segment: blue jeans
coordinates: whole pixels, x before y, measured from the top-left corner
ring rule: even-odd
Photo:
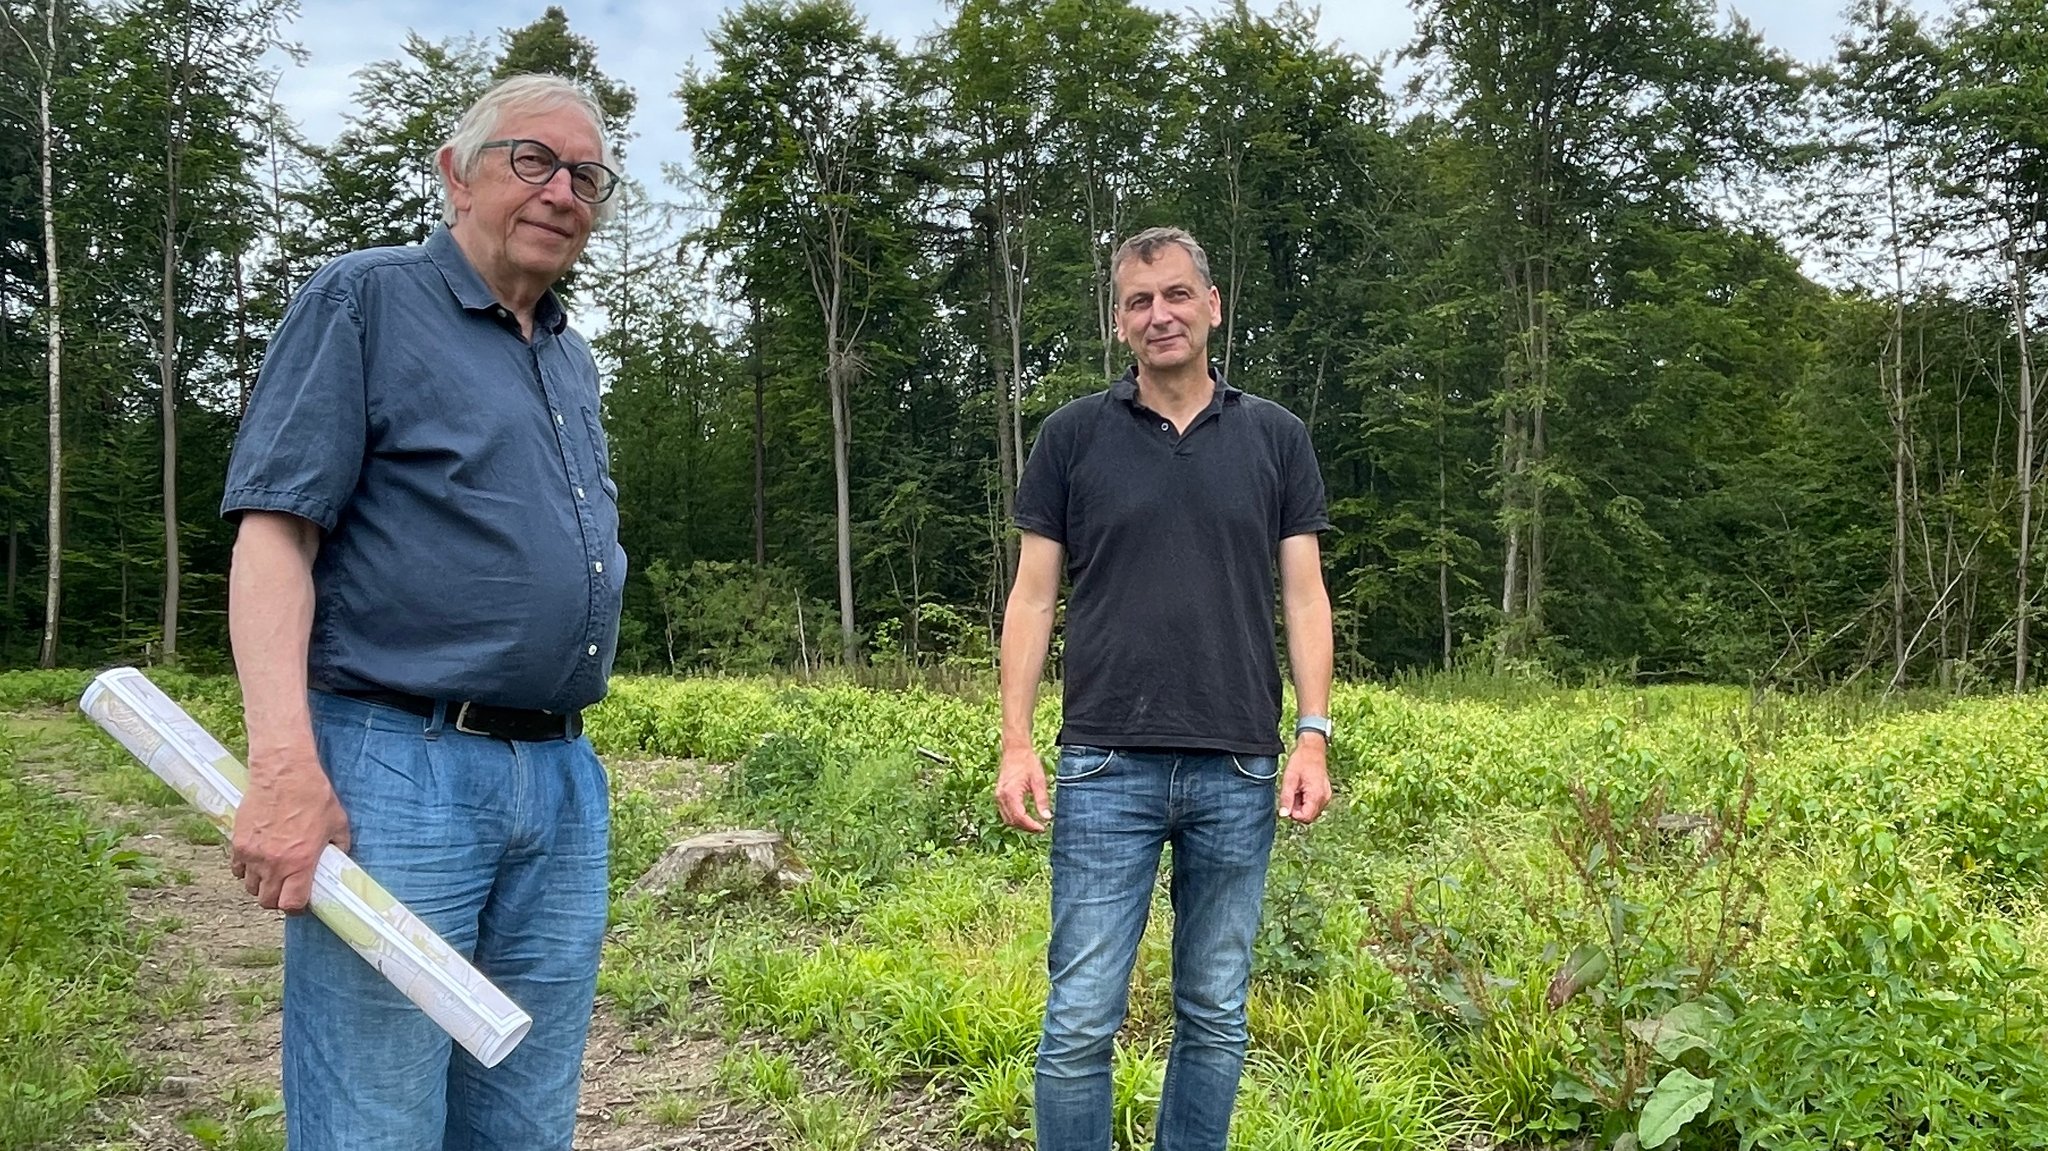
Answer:
[[[351,825],[350,856],[534,1018],[533,1029],[497,1067],[486,1070],[324,925],[308,914],[286,920],[283,1016],[283,1082],[289,1146],[299,1151],[569,1151],[575,1120],[582,1060],[607,912],[609,808],[605,773],[586,739],[514,743],[456,732],[451,724],[355,699],[316,692],[311,697],[317,749]]]
[[[1171,842],[1172,965],[1175,1024],[1157,1122],[1157,1151],[1223,1151],[1248,1041],[1246,1013],[1252,955],[1276,820],[1275,758],[1221,753],[1161,753],[1069,747],[1062,750],[1056,775],[1052,835],[1052,925],[1048,963],[1051,985],[1036,1068],[1035,1123],[1038,1151],[1108,1151],[1112,1127],[1112,1040],[1125,1019],[1131,974],[1149,911],[1162,845]]]

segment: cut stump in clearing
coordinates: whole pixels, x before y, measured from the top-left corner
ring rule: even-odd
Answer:
[[[751,887],[786,890],[808,882],[813,876],[780,833],[760,830],[742,830],[704,834],[675,843],[630,888],[627,896],[664,895],[674,891],[727,890]]]

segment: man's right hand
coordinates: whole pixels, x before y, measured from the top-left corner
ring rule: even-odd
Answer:
[[[250,786],[237,812],[231,852],[231,871],[262,907],[297,914],[308,906],[317,860],[329,842],[346,852],[350,841],[348,820],[309,741],[304,747],[265,756],[267,762],[251,752]]]
[[[1051,819],[1047,780],[1043,764],[1034,747],[1005,748],[1003,753],[995,793],[998,809],[1004,823],[1032,833],[1041,833],[1046,830],[1045,823]],[[1032,801],[1031,808],[1035,808],[1036,819],[1026,805],[1027,794]]]

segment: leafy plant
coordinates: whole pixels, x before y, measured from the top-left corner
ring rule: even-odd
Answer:
[[[1798,957],[1775,966],[1770,996],[1753,999],[1727,1036],[1729,1081],[1720,1094],[1715,1116],[1740,1134],[1743,1145],[1812,1151],[1849,1145],[1992,1149],[2048,1143],[2048,1048],[2043,1047],[2044,1004],[2037,977],[2012,931],[2000,923],[1974,921],[1918,876],[1898,834],[1882,819],[1855,812],[1846,872],[1811,884]]]

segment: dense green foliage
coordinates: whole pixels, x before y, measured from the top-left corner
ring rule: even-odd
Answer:
[[[120,866],[128,860],[115,837],[94,827],[82,811],[19,779],[15,760],[21,750],[5,731],[0,731],[0,1147],[46,1146],[76,1132],[88,1107],[105,1092],[138,1087],[138,1071],[128,1052],[127,1037],[137,1002],[132,983],[139,956],[128,926]]]
[[[1478,1136],[1546,1147],[1589,1135],[1671,1147],[2026,1146],[2048,1138],[2048,978],[2035,966],[2048,942],[2048,822],[2039,767],[2048,711],[2038,696],[1925,709],[1868,695],[1798,697],[1715,688],[1560,690],[1470,680],[1336,693],[1338,806],[1315,828],[1280,837],[1256,959],[1254,1049],[1234,1145],[1245,1148],[1448,1148]],[[945,695],[710,679],[622,681],[592,717],[591,734],[617,764],[650,755],[730,761],[721,789],[678,803],[659,788],[621,784],[616,865],[621,888],[682,829],[768,821],[790,829],[819,878],[778,904],[738,894],[623,904],[602,987],[631,1015],[689,1017],[691,984],[707,980],[733,1020],[825,1043],[859,1079],[884,1088],[905,1075],[932,1076],[961,1105],[963,1130],[1006,1145],[1029,1126],[1030,1061],[1043,996],[1047,890],[1042,842],[992,825],[995,704]],[[1171,1010],[1163,892],[1135,976],[1131,1022],[1117,1056],[1119,1147],[1138,1147],[1157,1100]],[[1051,704],[1038,716],[1042,736],[1058,723]]]
[[[1163,13],[1122,0],[970,0],[914,44],[881,38],[847,0],[757,0],[730,9],[676,80],[692,165],[635,183],[570,284],[578,314],[598,322],[626,550],[631,554],[623,669],[793,670],[831,661],[986,667],[1016,545],[1006,515],[1036,421],[1123,367],[1108,326],[1110,244],[1143,225],[1180,222],[1205,241],[1226,312],[1211,349],[1233,382],[1286,404],[1312,427],[1336,524],[1324,541],[1343,666],[1352,674],[1535,662],[1560,672],[1688,680],[1976,685],[2028,682],[2042,568],[2037,342],[2044,102],[2036,5],[1969,0],[1931,21],[1888,0],[1852,4],[1830,61],[1789,61],[1706,0],[1618,0],[1582,6],[1423,0],[1405,100],[1371,64],[1328,48],[1300,8]],[[219,665],[228,533],[213,514],[236,421],[283,303],[319,262],[356,245],[417,241],[439,218],[431,156],[461,108],[496,74],[545,67],[585,79],[621,124],[637,102],[558,8],[495,39],[407,40],[359,75],[353,110],[334,141],[306,141],[262,98],[261,51],[292,13],[270,0],[105,5],[12,0],[0,80],[7,214],[0,247],[0,511],[7,533],[0,661],[36,658],[49,562],[46,336],[61,335],[64,559],[55,662],[179,658]],[[52,205],[62,310],[46,299],[39,95],[51,93]]]
[[[1336,804],[1319,825],[1281,834],[1254,958],[1253,1050],[1233,1146],[1249,1149],[1452,1148],[1482,1137],[1542,1148],[1593,1137],[1670,1148],[2020,1147],[2048,1140],[2048,804],[2038,750],[2048,738],[2048,702],[2038,695],[1950,702],[1867,693],[1804,695],[1710,687],[1564,689],[1471,675],[1337,689]],[[600,986],[609,1003],[643,1026],[696,1021],[708,989],[726,1021],[808,1042],[877,1092],[928,1078],[957,1109],[961,1132],[1006,1147],[1029,1129],[1030,1059],[1045,991],[1046,845],[996,824],[990,799],[998,709],[985,694],[730,678],[619,680],[588,730],[614,771],[614,892],[622,892],[670,841],[696,829],[782,826],[817,877],[785,896],[715,889],[619,902]],[[0,979],[10,981],[0,1058],[19,1087],[0,1099],[0,1119],[35,1140],[133,1072],[118,1051],[134,957],[120,927],[120,855],[71,808],[16,783],[0,746]],[[1171,1010],[1164,892],[1135,974],[1130,1023],[1117,1054],[1118,1146],[1141,1147],[1157,1100]],[[803,1124],[853,1131],[871,1120],[860,1102],[803,1097],[788,1059],[737,1049],[719,1074],[726,1089]],[[0,709],[22,713],[70,702],[83,672],[0,674]],[[240,726],[229,679],[164,675],[171,693],[223,737]],[[1036,719],[1042,744],[1058,727],[1058,704],[1048,699]]]

